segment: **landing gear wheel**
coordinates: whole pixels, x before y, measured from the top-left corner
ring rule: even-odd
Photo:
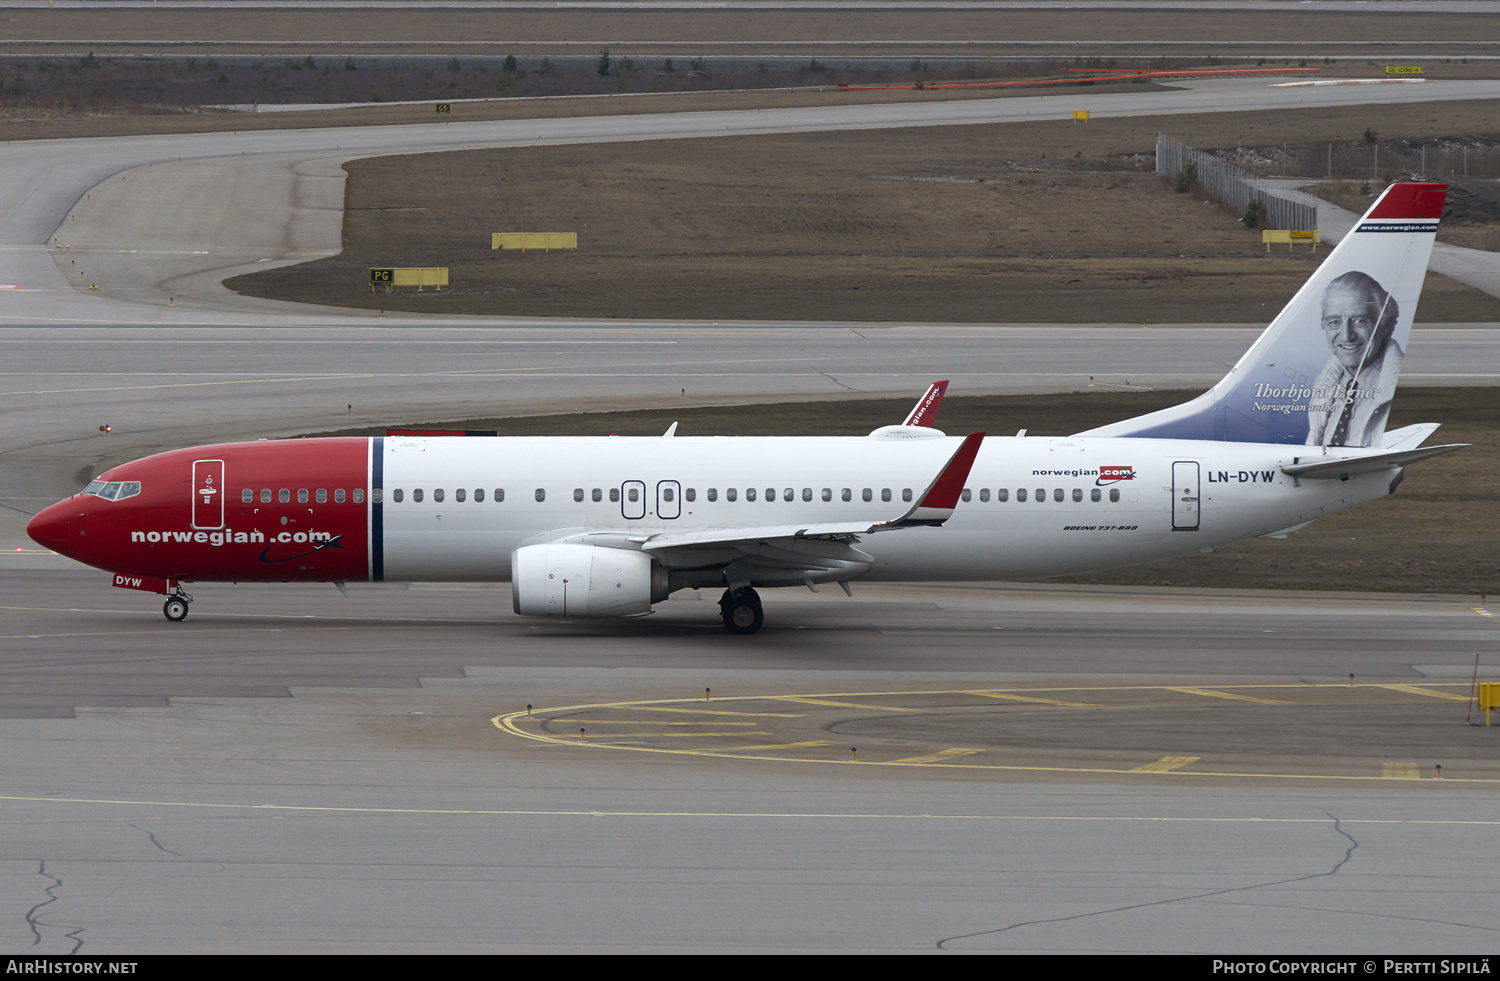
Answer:
[[[189,603],[176,595],[167,599],[163,607],[163,613],[168,621],[177,622],[185,620],[189,611]]]
[[[732,593],[727,590],[720,602],[722,620],[727,630],[733,634],[747,635],[757,632],[763,624],[764,615],[759,596],[751,588]]]

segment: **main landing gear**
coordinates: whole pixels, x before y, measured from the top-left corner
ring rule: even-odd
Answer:
[[[179,622],[185,620],[189,611],[189,605],[192,599],[190,595],[184,592],[178,592],[169,595],[163,606],[163,613],[167,620],[174,622]]]
[[[722,620],[727,630],[733,634],[753,634],[759,630],[765,619],[759,595],[749,587],[738,590],[726,590],[719,602]]]

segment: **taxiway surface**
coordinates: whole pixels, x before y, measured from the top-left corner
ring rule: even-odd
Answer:
[[[167,625],[145,597],[68,573],[0,576],[8,606],[0,670],[6,692],[0,881],[0,941],[10,953],[886,951],[1480,953],[1494,949],[1496,880],[1490,864],[1473,861],[1495,835],[1493,730],[1464,726],[1463,676],[1476,648],[1493,652],[1493,621],[1453,600],[1097,589],[873,587],[845,596],[767,595],[768,627],[753,638],[725,638],[706,599],[675,597],[655,617],[627,624],[536,623],[511,616],[504,588],[330,590],[204,587],[187,623]]]

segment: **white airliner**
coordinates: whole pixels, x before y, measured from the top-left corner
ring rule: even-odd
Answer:
[[[675,437],[635,438],[469,438],[402,436],[247,442],[172,451],[115,467],[30,521],[28,532],[40,544],[114,574],[114,585],[165,593],[168,619],[187,617],[190,582],[510,581],[518,614],[574,618],[641,616],[678,588],[722,588],[722,621],[732,634],[754,633],[764,621],[757,588],[882,581],[1031,579],[1100,570],[1203,549],[1252,536],[1282,536],[1324,515],[1393,493],[1407,464],[1459,446],[1421,446],[1436,424],[1384,430],[1446,191],[1443,184],[1403,183],[1391,185],[1224,379],[1190,403],[1068,437],[948,437],[930,425],[945,382],[931,388],[905,422],[858,437]]]

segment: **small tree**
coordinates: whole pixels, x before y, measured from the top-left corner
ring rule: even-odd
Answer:
[[[1378,132],[1372,128],[1368,128],[1364,131],[1363,138],[1366,143],[1372,144],[1377,143],[1379,139]]]
[[[1175,192],[1181,194],[1188,193],[1198,181],[1198,177],[1195,163],[1188,162],[1179,173],[1174,188]]]
[[[514,55],[507,55],[502,66],[502,71],[509,73],[515,73],[517,70],[517,63]]]
[[[611,73],[612,61],[608,49],[604,49],[600,52],[596,68],[597,74],[603,77],[607,77]]]
[[[675,71],[672,59],[667,57],[663,62],[662,71],[670,73]]]
[[[1245,227],[1252,229],[1258,227],[1261,215],[1260,208],[1260,201],[1253,199],[1247,205],[1242,220]]]

